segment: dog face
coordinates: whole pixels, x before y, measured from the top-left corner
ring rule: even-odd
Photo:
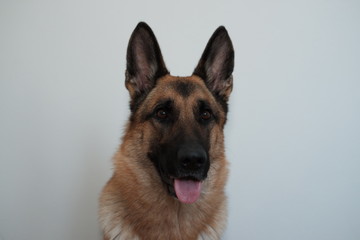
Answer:
[[[193,203],[199,198],[203,180],[207,178],[210,167],[216,162],[216,158],[223,155],[223,128],[226,121],[227,102],[232,89],[232,74],[234,63],[234,53],[231,41],[224,27],[219,27],[211,37],[199,62],[192,76],[186,77],[175,77],[170,75],[164,63],[158,43],[150,27],[144,23],[139,23],[135,29],[130,39],[127,54],[126,86],[131,96],[130,109],[131,109],[130,128],[136,128],[138,133],[138,142],[142,143],[139,151],[143,151],[156,168],[160,178],[170,195],[177,197],[183,203]]]

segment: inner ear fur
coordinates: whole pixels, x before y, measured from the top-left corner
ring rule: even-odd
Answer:
[[[169,73],[165,65],[158,42],[151,28],[145,22],[140,22],[134,30],[130,38],[127,50],[127,64],[125,85],[129,91],[131,98],[133,99],[140,95],[146,95],[155,85],[157,79]]]
[[[234,51],[232,43],[227,31],[224,26],[220,26],[213,34],[208,42],[195,70],[194,70],[193,74],[198,76],[204,80],[206,84],[209,89],[215,96],[220,98],[225,101],[228,101],[229,96],[232,90],[233,82],[232,74],[234,66]]]

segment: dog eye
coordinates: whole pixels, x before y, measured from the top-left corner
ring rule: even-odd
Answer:
[[[212,115],[211,115],[210,111],[206,110],[205,110],[200,113],[201,119],[205,120],[209,120],[210,119]]]
[[[157,109],[156,116],[156,117],[163,120],[168,118],[168,113],[167,111],[163,109],[159,109],[158,111]]]

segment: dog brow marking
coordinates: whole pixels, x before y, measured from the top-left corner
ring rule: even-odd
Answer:
[[[196,85],[190,82],[182,81],[177,81],[171,84],[175,91],[181,95],[183,97],[189,97],[196,87]]]

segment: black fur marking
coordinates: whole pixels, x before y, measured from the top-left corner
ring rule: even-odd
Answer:
[[[154,164],[164,185],[167,189],[170,195],[176,197],[173,182],[173,178],[190,179],[198,181],[204,180],[207,176],[208,171],[210,167],[209,151],[211,126],[216,120],[210,120],[208,124],[203,124],[192,118],[187,118],[187,121],[178,121],[181,109],[177,109],[174,100],[168,98],[164,98],[158,102],[155,106],[150,106],[143,118],[151,122],[156,130],[156,137],[152,140],[150,150],[148,157]],[[193,114],[200,117],[201,110],[211,110],[209,102],[203,100],[194,105]],[[184,167],[184,160],[190,160],[190,166],[194,166],[194,161],[191,161],[193,155],[201,156],[201,165],[197,167]],[[157,119],[156,114],[158,109],[164,109],[169,111],[169,119],[164,121]]]
[[[138,93],[140,94],[135,94],[137,95],[133,97],[130,102],[130,109],[132,113],[135,113],[138,109],[142,103],[145,99],[147,95],[148,94],[144,94]]]
[[[154,110],[153,109],[152,117],[158,121],[158,122],[164,124],[168,124],[166,125],[173,123],[178,117],[178,112],[174,110],[173,104],[174,104],[173,100],[167,99],[169,100],[164,100],[157,104]],[[161,110],[161,111],[165,111],[167,113],[167,117],[164,119],[157,117],[157,112]]]
[[[208,156],[209,146],[209,132],[201,133],[195,129],[188,135],[183,133],[185,132],[182,128],[178,128],[177,131],[169,136],[169,134],[164,134],[168,139],[163,143],[155,142],[153,143],[152,152],[148,152],[148,158],[152,161],[158,172],[162,181],[167,188],[170,195],[176,197],[173,184],[173,179],[175,178],[190,179],[199,181],[204,180],[207,176],[208,171],[210,167],[210,160]],[[203,152],[205,155],[204,163],[199,169],[187,169],[182,166],[180,152],[184,154],[184,151],[196,152]]]
[[[177,81],[172,84],[176,92],[180,94],[183,97],[189,97],[193,92],[196,87],[196,85],[194,83],[186,81]]]
[[[214,119],[218,124],[219,120],[216,112],[214,112],[209,103],[205,100],[198,100],[198,104],[197,105],[194,109],[194,113],[197,118],[196,118],[200,124],[205,125],[205,126],[211,123]],[[200,113],[204,111],[207,111],[212,115],[210,119],[206,120],[202,120]]]
[[[220,95],[216,94],[214,95],[218,103],[220,104],[223,109],[225,113],[226,116],[228,112],[228,104],[226,100],[224,100],[224,98]]]

